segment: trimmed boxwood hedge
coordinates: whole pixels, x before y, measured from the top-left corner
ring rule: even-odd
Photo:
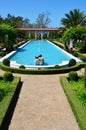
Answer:
[[[72,80],[77,81],[78,81],[79,77],[77,73],[78,72],[72,71],[70,73],[69,71],[68,78],[68,79],[74,81]]]
[[[17,91],[18,91],[18,87],[21,79],[20,77],[14,77],[14,80],[12,81],[10,90],[8,92],[5,97],[3,98],[3,100],[0,102],[0,130],[2,130],[6,128],[3,128],[3,127],[6,127],[6,123],[7,123],[7,121],[5,122],[6,118],[9,118],[10,114],[7,114],[7,113],[12,113],[7,111],[9,111],[9,109],[12,110],[12,107],[10,108],[10,106],[12,101],[14,102],[16,100],[14,99],[14,101],[13,101],[14,95],[16,95]],[[13,106],[13,105],[12,105]]]
[[[12,81],[14,77],[13,76],[12,72],[5,72],[3,76],[3,79],[6,83],[6,81]]]
[[[67,73],[71,71],[76,71],[80,69],[81,69],[82,65],[81,64],[77,64],[74,66],[63,68],[56,68],[50,69],[40,70],[42,69],[38,70],[32,70],[26,69],[14,68],[6,66],[2,64],[0,64],[0,68],[5,71],[10,71],[14,73],[27,74],[56,74],[63,73]]]
[[[75,93],[71,88],[71,86],[68,81],[67,78],[68,77],[62,77],[64,76],[60,77],[60,81],[62,85],[64,91],[67,97],[73,111],[77,121],[80,127],[80,130],[86,130],[86,110],[81,103],[77,97]]]

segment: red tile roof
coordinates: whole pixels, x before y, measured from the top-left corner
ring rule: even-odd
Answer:
[[[30,31],[58,31],[60,29],[56,28],[16,28],[16,30],[17,30]]]

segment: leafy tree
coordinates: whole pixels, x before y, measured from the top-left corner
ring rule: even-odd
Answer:
[[[65,28],[75,27],[79,25],[86,25],[86,14],[85,16],[84,12],[82,12],[78,9],[74,9],[72,12],[72,10],[67,14],[66,12],[65,16],[67,17],[61,19],[61,24],[65,26]]]
[[[5,23],[15,28],[24,27],[28,27],[30,23],[30,20],[27,18],[24,19],[23,17],[19,16],[16,17],[16,16],[10,14],[9,13],[5,19],[4,18],[4,23]]]
[[[82,40],[82,44],[83,43],[80,49],[81,52],[86,52],[86,27],[82,26],[76,26],[78,27],[71,28],[66,31],[65,32],[62,38],[65,43],[66,48],[67,50],[69,43],[70,45],[70,39],[73,39],[73,43],[77,42],[77,40]],[[78,44],[79,44],[79,43],[78,42]]]
[[[17,38],[20,39],[27,39],[27,35],[29,34],[25,33],[25,31],[19,30],[17,30]],[[18,40],[17,42],[19,42]]]
[[[86,89],[86,66],[85,64],[85,68],[84,77],[84,86]]]
[[[0,42],[4,44],[2,45],[8,50],[6,51],[11,51],[15,42],[15,40],[17,35],[15,29],[9,25],[5,24],[1,24],[0,27],[0,39],[1,41]]]
[[[5,23],[15,28],[20,27],[22,27],[23,23],[23,17],[20,16],[16,17],[9,14],[8,14],[4,21],[5,21]]]
[[[4,21],[4,20],[0,15],[0,23],[1,25]]]
[[[77,38],[79,40],[85,40],[86,36],[86,27],[82,26],[78,26],[78,27],[71,28],[66,31],[65,32],[62,38],[63,38],[64,42],[65,41],[71,38],[72,40],[73,38],[76,42]]]
[[[36,22],[35,27],[44,28],[48,27],[48,25],[50,22],[49,13],[45,13],[43,12],[39,14]]]
[[[26,17],[23,21],[23,27],[28,27],[30,23],[30,20],[27,18]]]

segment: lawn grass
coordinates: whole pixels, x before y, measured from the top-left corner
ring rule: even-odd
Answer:
[[[5,117],[10,105],[14,95],[19,84],[20,80],[20,78],[18,77],[14,77],[13,81],[9,83],[9,89],[6,94],[2,100],[1,102],[0,100],[0,130],[2,129],[2,124],[4,121]],[[3,84],[2,85],[3,87]],[[8,114],[8,116],[9,116],[9,115]]]
[[[84,62],[86,62],[86,55],[81,54],[83,53],[78,53],[78,57]]]
[[[84,75],[83,77],[79,77],[78,81],[77,82],[73,81],[69,81],[69,82],[71,86],[72,90],[74,90],[78,98],[84,107],[86,108],[86,88],[84,86]]]
[[[5,82],[3,79],[3,77],[0,81],[0,102],[2,100],[9,90],[11,86],[11,82]]]
[[[77,96],[76,91],[73,90],[70,83],[68,82],[67,77],[60,77],[60,81],[64,90],[65,93],[67,97],[73,111],[75,116],[80,128],[80,130],[86,130],[86,108],[82,103]]]

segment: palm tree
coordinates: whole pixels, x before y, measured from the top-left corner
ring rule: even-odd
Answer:
[[[61,20],[61,24],[65,26],[65,28],[75,27],[78,26],[82,25],[86,25],[86,14],[85,16],[84,12],[82,12],[78,9],[74,9],[73,11],[71,10],[68,15],[67,13],[65,14],[66,18],[62,18]]]

